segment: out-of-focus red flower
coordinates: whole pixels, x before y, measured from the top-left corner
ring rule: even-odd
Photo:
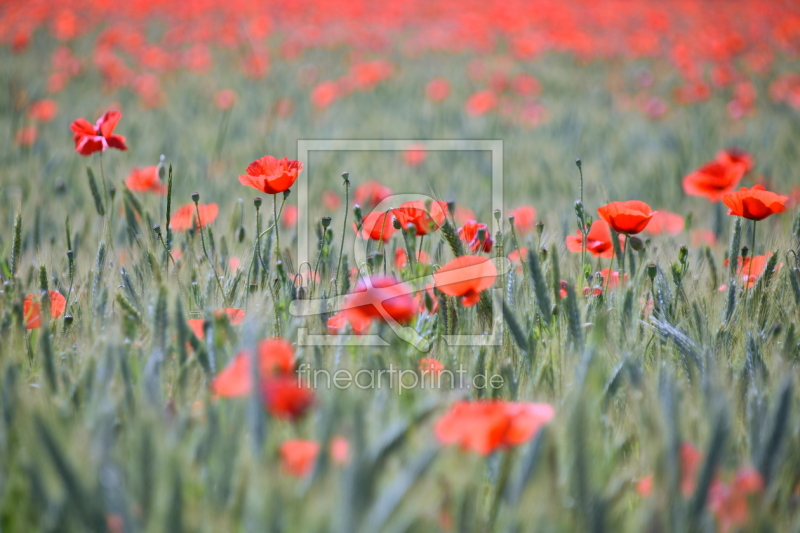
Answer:
[[[426,95],[429,100],[433,102],[440,102],[446,99],[450,93],[450,84],[448,80],[444,78],[434,78],[426,85]]]
[[[360,232],[361,237],[365,239],[388,242],[391,238],[395,230],[392,216],[390,212],[384,212],[374,211],[363,217]],[[358,230],[357,226],[354,223],[354,229]]]
[[[73,122],[70,127],[74,135],[74,140],[77,152],[82,155],[87,156],[99,151],[105,151],[108,147],[123,150],[127,150],[125,143],[125,137],[118,135],[112,133],[123,114],[118,111],[108,111],[93,125],[83,118],[78,119]]]
[[[435,287],[443,293],[450,296],[461,297],[461,303],[466,307],[474,305],[479,301],[481,292],[492,286],[497,276],[497,270],[493,262],[482,256],[461,256],[449,262],[434,273]]]
[[[535,77],[527,73],[520,73],[514,77],[511,83],[513,90],[518,94],[522,96],[535,97],[539,95],[541,91],[541,85]]]
[[[463,224],[469,220],[476,220],[476,216],[474,212],[468,208],[456,205],[454,212],[454,218],[457,224]]]
[[[253,79],[260,79],[266,76],[269,69],[270,63],[268,52],[265,50],[253,50],[248,53],[245,56],[242,63],[242,69],[245,75]]]
[[[603,219],[593,221],[586,238],[586,249],[593,255],[602,258],[611,258],[614,252],[613,243],[609,224]],[[571,235],[566,237],[566,246],[569,251],[575,253],[582,253],[582,235],[580,231],[576,229],[576,235]],[[624,249],[624,238],[620,236],[620,243],[621,249]]]
[[[214,102],[215,106],[221,110],[227,110],[231,108],[237,102],[238,96],[236,92],[231,89],[223,89],[215,93],[214,98]]]
[[[714,160],[705,164],[698,169],[685,176],[682,183],[684,191],[689,195],[703,197],[712,202],[718,202],[727,193],[734,190],[745,173],[745,166],[718,160]]]
[[[38,131],[36,125],[32,125],[21,128],[17,131],[15,137],[15,142],[18,146],[29,147],[33,145],[38,138]]]
[[[198,74],[206,73],[212,67],[213,61],[213,57],[207,45],[203,43],[195,43],[186,53],[184,59],[185,66],[192,71]]]
[[[285,227],[290,228],[294,227],[297,223],[298,217],[299,212],[297,206],[292,204],[284,205],[283,211],[281,217],[281,222]]]
[[[743,217],[751,220],[760,221],[774,214],[780,213],[784,211],[786,207],[785,205],[789,198],[766,190],[760,185],[756,185],[749,189],[742,187],[739,191],[727,193],[721,199],[729,209],[728,214]]]
[[[750,256],[743,258],[741,256],[737,257],[737,275],[742,281],[744,287],[751,288],[754,286],[759,278],[764,272],[772,252],[764,255]],[[729,258],[724,261],[725,268],[729,265]],[[782,266],[780,264],[776,266],[776,270]]]
[[[385,60],[376,60],[356,64],[351,67],[349,77],[360,90],[365,91],[371,89],[380,82],[385,80],[390,77],[393,71],[393,65]]]
[[[330,211],[336,211],[340,207],[341,203],[341,199],[339,195],[332,191],[326,190],[322,196],[322,201],[324,206]]]
[[[200,215],[199,226],[204,227],[212,223],[217,217],[219,210],[218,205],[214,203],[206,204],[199,204],[196,210],[195,203],[190,203],[182,206],[172,214],[169,227],[174,231],[185,231],[197,226],[198,222],[196,219],[197,210],[199,210]]]
[[[640,233],[648,224],[655,214],[652,210],[649,205],[644,202],[636,200],[628,201],[615,201],[598,208],[598,213],[616,232],[631,235]]]
[[[156,194],[163,195],[167,193],[167,186],[161,183],[158,173],[158,167],[154,165],[142,168],[134,167],[124,182],[130,191],[137,192],[152,192]]]
[[[652,235],[659,235],[665,233],[675,236],[679,234],[683,229],[685,225],[685,220],[681,215],[661,210],[655,212],[652,218],[646,227],[644,231]]]
[[[23,303],[23,315],[27,329],[37,329],[42,327],[41,308],[38,295],[28,294]],[[66,309],[66,298],[56,291],[47,291],[49,300],[50,310],[50,314],[53,319],[58,318],[63,315]]]
[[[140,96],[140,103],[144,108],[149,109],[160,107],[164,105],[167,99],[166,93],[162,90],[159,78],[154,74],[150,73],[146,73],[135,77],[131,84],[132,89]]]
[[[402,247],[398,247],[395,251],[395,255],[394,259],[396,268],[401,269],[405,268],[408,264],[408,258],[406,250]],[[417,262],[424,263],[430,263],[430,256],[425,252],[420,250],[415,254]]]
[[[426,203],[421,200],[405,202],[398,207],[391,210],[393,214],[403,228],[408,228],[410,224],[416,227],[416,235],[426,235],[432,231],[437,230],[444,222],[447,215],[447,204],[443,201],[433,201],[430,205],[429,212]]]
[[[487,253],[491,252],[494,242],[489,229],[486,224],[479,223],[474,220],[468,220],[458,230],[458,235],[468,246],[473,253],[480,251]],[[483,238],[478,234],[483,231]]]
[[[58,113],[58,105],[53,99],[42,99],[36,101],[31,104],[28,110],[28,116],[32,119],[42,123],[46,123],[52,121]]]
[[[311,96],[312,103],[318,108],[323,109],[328,107],[339,97],[340,93],[339,85],[333,81],[324,81],[317,85],[313,90]]]
[[[251,356],[246,352],[239,352],[226,367],[216,375],[211,384],[211,389],[214,394],[221,397],[238,397],[245,396],[251,392],[252,386],[252,373],[250,365]],[[259,377],[262,382],[283,375],[291,375],[294,369],[294,350],[289,342],[279,338],[261,340],[257,349],[257,356],[259,367]],[[297,384],[296,378],[291,379]]]
[[[280,118],[284,118],[290,116],[294,111],[295,107],[294,102],[291,98],[285,97],[286,98],[281,98],[276,101],[273,107],[275,115]]]
[[[719,524],[720,530],[725,533],[735,527],[746,523],[749,519],[749,503],[748,499],[765,488],[765,483],[759,472],[751,467],[745,467],[738,471],[731,485],[726,485],[719,480],[715,480],[709,490],[708,501],[708,506],[714,514]]]
[[[740,148],[731,147],[719,151],[716,155],[716,160],[723,164],[732,165],[738,165],[742,167],[744,175],[754,167],[754,158],[750,153]]]
[[[401,324],[405,324],[412,320],[417,314],[417,307],[414,302],[410,288],[405,284],[390,276],[374,276],[367,278],[361,278],[352,293],[345,298],[345,315],[355,330],[364,331],[371,321],[375,319],[387,321],[383,314]]]
[[[649,118],[655,120],[663,117],[667,112],[667,105],[663,100],[657,97],[652,97],[645,100],[642,104],[642,112]]]
[[[674,96],[677,102],[684,105],[698,102],[709,99],[711,95],[711,88],[705,82],[699,81],[695,81],[693,82],[688,82],[684,85],[676,88]]]
[[[424,145],[419,144],[415,144],[408,147],[403,153],[403,158],[406,164],[413,167],[418,166],[424,162],[426,155],[426,150]]]
[[[705,243],[712,247],[716,246],[717,242],[716,235],[712,230],[708,229],[694,229],[690,231],[690,236],[691,242],[693,247],[697,247]]]
[[[696,477],[702,461],[702,453],[689,443],[682,443],[679,450],[680,472],[679,488],[685,497],[691,496],[694,491]],[[642,478],[637,485],[637,490],[642,497],[647,497],[651,495],[653,490],[654,482],[652,474]]]
[[[609,290],[613,289],[619,286],[620,280],[620,271],[614,271],[609,268],[605,268],[599,271],[600,276],[603,278],[603,287],[607,286]],[[624,279],[627,284],[627,282],[629,277],[627,272],[625,275]]]
[[[343,310],[327,319],[327,329],[329,334],[334,335],[340,334],[349,323],[348,316]],[[356,322],[350,325],[354,334],[359,335],[365,332],[369,327],[371,323],[371,320],[367,321],[362,319],[361,317],[357,317]]]
[[[313,391],[306,386],[294,376],[288,375],[282,375],[277,377],[265,379],[262,383],[262,390],[264,405],[270,415],[278,419],[295,420],[303,416],[313,403],[314,399]]]
[[[554,411],[551,405],[521,402],[511,402],[499,400],[485,400],[481,401],[461,401],[454,404],[435,424],[434,431],[438,441],[444,445],[457,444],[464,450],[473,451],[485,456],[499,449],[514,447],[527,441],[534,437],[542,426],[554,418]]]
[[[475,93],[469,97],[465,105],[467,114],[471,116],[481,116],[493,110],[497,105],[497,97],[493,91],[486,89]]]
[[[443,364],[439,361],[435,359],[429,358],[422,358],[419,362],[419,370],[424,374],[429,374],[435,376],[439,375],[445,368]]]
[[[519,234],[524,235],[533,230],[536,219],[536,211],[533,207],[527,206],[521,206],[512,210],[509,214],[510,216],[514,216],[514,225],[515,229]]]
[[[294,439],[286,441],[280,446],[281,466],[286,473],[296,477],[304,477],[310,474],[321,447],[317,441]],[[349,458],[349,443],[345,438],[338,436],[330,440],[330,454],[334,463],[340,465],[346,463]]]
[[[364,208],[370,208],[375,206],[385,199],[393,194],[391,189],[375,181],[370,180],[360,184],[355,188],[354,195],[354,202]]]
[[[242,185],[249,186],[267,194],[277,194],[285,191],[292,186],[303,169],[303,165],[300,161],[290,160],[285,157],[280,160],[270,155],[266,155],[247,166],[246,174],[239,175],[239,180]]]
[[[240,261],[241,260],[237,257],[233,256],[228,259],[228,265],[229,271],[234,273],[238,271],[240,266]]]

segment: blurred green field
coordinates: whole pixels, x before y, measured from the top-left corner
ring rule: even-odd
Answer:
[[[773,252],[777,259],[751,288],[718,289],[741,276],[724,261],[751,243],[752,223],[745,221],[732,248],[735,221],[704,199],[686,196],[680,180],[725,147],[740,146],[756,159],[742,186],[765,181],[770,190],[788,194],[798,185],[800,118],[797,110],[768,97],[770,81],[797,68],[795,58],[779,56],[770,78],[755,78],[758,95],[753,113],[741,121],[730,117],[725,89],[701,103],[680,106],[671,96],[682,81],[665,59],[581,59],[551,51],[535,60],[511,62],[501,51],[479,57],[486,68],[533,75],[541,86],[542,122],[527,125],[519,118],[526,101],[508,90],[509,111],[469,117],[463,103],[486,84],[467,75],[475,55],[430,53],[416,60],[389,53],[394,73],[371,90],[356,90],[321,110],[310,99],[317,83],[346,75],[353,59],[347,50],[310,50],[297,60],[272,59],[268,76],[257,81],[241,76],[228,50],[215,50],[215,66],[202,77],[179,70],[160,76],[165,103],[147,109],[129,87],[106,93],[101,75],[90,69],[50,97],[40,72],[58,43],[44,35],[22,56],[0,47],[0,75],[8,89],[0,93],[0,370],[0,531],[337,531],[476,531],[797,531],[800,470],[800,424],[797,391],[800,226],[796,205],[757,224],[755,256]],[[259,341],[276,335],[296,344],[298,327],[324,334],[327,316],[297,318],[288,313],[291,301],[313,290],[328,297],[343,285],[334,283],[346,211],[344,272],[354,267],[353,191],[370,179],[401,193],[420,193],[472,210],[497,239],[491,257],[526,247],[536,255],[494,283],[502,297],[465,309],[455,298],[438,295],[438,313],[421,313],[410,325],[433,343],[430,353],[417,351],[380,322],[372,325],[389,346],[294,346],[295,366],[331,372],[396,368],[419,373],[420,358],[436,359],[449,369],[466,368],[466,377],[502,375],[499,389],[451,386],[315,388],[312,408],[296,421],[281,420],[264,409],[259,389],[242,398],[215,398],[211,380],[242,350],[254,351]],[[490,153],[428,152],[419,166],[408,165],[401,152],[314,152],[308,166],[310,235],[315,261],[319,218],[330,215],[333,237],[326,247],[319,285],[297,288],[296,226],[279,225],[284,272],[276,266],[274,232],[260,239],[261,258],[253,271],[256,224],[264,232],[272,222],[272,199],[238,182],[250,162],[266,154],[295,160],[299,139],[503,140],[504,211],[496,222],[491,207]],[[582,295],[581,256],[567,251],[564,237],[576,233],[575,201],[581,192],[576,158],[581,158],[587,214],[610,201],[636,199],[685,217],[687,227],[676,235],[643,236],[644,248],[625,257],[630,283],[591,297]],[[551,404],[556,415],[534,438],[486,457],[437,442],[433,424],[458,400],[484,398]],[[172,168],[171,213],[199,191],[201,203],[217,202],[221,214],[204,232],[172,232],[171,249],[182,253],[173,264],[152,227],[158,224],[166,237],[167,197],[125,190],[131,168],[156,165],[164,155],[164,179]],[[93,122],[111,107],[123,111],[115,132],[125,136],[129,150],[83,157],[76,153],[69,126],[79,116]],[[453,259],[454,248],[441,230],[422,240],[435,265],[396,269],[393,251],[405,246],[399,232],[386,244],[386,271],[411,280]],[[25,329],[24,298],[46,288],[67,296],[66,319],[45,317],[42,329]],[[290,476],[278,450],[290,439],[312,439],[323,446],[306,475]],[[56,119],[37,126],[37,140],[27,147],[15,141],[18,131],[32,123],[26,106],[46,95],[59,103]],[[500,346],[447,346],[443,333],[482,334],[495,322],[502,326]],[[720,495],[747,466],[757,470],[764,485],[738,501]],[[518,206],[533,206],[544,227],[514,236],[506,216]],[[425,86],[436,76],[450,80],[451,96],[438,104],[425,98]],[[90,190],[87,165],[98,182],[113,188],[101,217]],[[684,442],[701,452],[689,490],[682,489],[688,467],[681,461]],[[643,95],[668,101],[666,114],[654,120],[640,110]],[[349,457],[341,464],[326,453],[337,435],[349,441]],[[718,224],[718,245],[692,242],[691,230],[712,229]],[[216,92],[233,89],[238,99],[227,112],[213,105]],[[213,314],[226,306],[246,311],[241,325]],[[196,338],[185,321],[206,318],[205,339]],[[560,279],[578,287],[578,294],[559,298]],[[332,190],[343,202],[330,211],[321,200]],[[619,260],[589,259],[594,273]],[[88,55],[92,34],[73,43]],[[281,116],[277,106],[288,97],[292,111]],[[349,206],[341,173],[350,172]],[[264,197],[258,224],[253,199]],[[652,474],[649,496],[639,482]],[[644,73],[654,80],[645,90],[639,82]]]

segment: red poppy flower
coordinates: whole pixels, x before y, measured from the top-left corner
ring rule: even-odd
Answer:
[[[636,200],[620,201],[612,202],[603,206],[598,209],[598,213],[616,232],[631,235],[640,233],[648,224],[655,214],[651,209],[649,205],[644,202]]]
[[[230,89],[224,89],[217,92],[214,96],[214,102],[217,108],[224,111],[229,109],[236,103],[237,97],[236,92]]]
[[[46,123],[52,121],[58,113],[58,106],[56,102],[50,99],[44,99],[33,102],[28,109],[28,115],[30,118],[39,122]]]
[[[734,190],[745,173],[743,164],[732,164],[715,160],[705,164],[698,169],[684,177],[682,183],[685,193],[689,195],[703,197],[712,202],[718,202],[727,193]]]
[[[127,150],[125,143],[125,137],[118,135],[112,133],[123,114],[118,111],[108,111],[93,125],[85,119],[81,118],[76,120],[71,124],[70,128],[74,135],[74,139],[76,150],[79,154],[87,156],[99,151],[104,151],[108,148],[115,148],[121,150]]]
[[[599,273],[603,279],[603,287],[608,287],[609,289],[613,289],[619,286],[620,280],[620,271],[614,271],[609,268],[605,268],[601,270],[600,269]],[[625,275],[624,279],[627,284],[627,282],[629,277],[627,272]],[[611,276],[609,280],[608,278],[609,274]]]
[[[241,184],[252,187],[267,194],[277,194],[283,192],[292,186],[303,169],[303,164],[295,160],[288,160],[288,158],[278,159],[269,154],[249,164],[244,175],[239,175],[239,180]]]
[[[497,270],[493,262],[482,256],[462,256],[451,261],[439,269],[434,275],[435,288],[447,295],[461,297],[462,304],[467,307],[474,305],[479,301],[481,292],[492,286],[497,276]]]
[[[417,313],[417,307],[414,302],[411,289],[405,284],[389,276],[375,276],[368,278],[361,278],[352,293],[345,298],[345,315],[355,330],[364,331],[373,319],[385,320],[384,316],[380,309],[395,321],[402,324],[409,322]]]
[[[299,214],[299,211],[297,206],[291,204],[284,206],[284,208],[281,217],[281,222],[285,228],[290,228],[294,227],[297,222]]]
[[[746,523],[749,519],[749,499],[753,494],[761,492],[765,487],[764,480],[758,471],[750,467],[739,469],[731,485],[726,485],[719,480],[715,480],[709,490],[708,505],[719,523],[720,531],[726,533],[735,527]]]
[[[433,102],[439,102],[444,100],[450,95],[450,83],[445,78],[435,78],[428,83],[426,87],[426,95],[429,100]]]
[[[38,131],[36,125],[31,125],[20,129],[16,132],[15,139],[15,144],[19,146],[28,147],[32,146],[38,138]]]
[[[738,191],[725,194],[722,198],[723,203],[729,208],[728,214],[738,216],[757,221],[762,220],[774,214],[780,213],[784,211],[788,197],[765,190],[763,186],[757,185],[749,189],[743,187]]]
[[[644,231],[652,235],[659,235],[663,233],[667,233],[674,236],[679,234],[683,229],[685,225],[684,219],[681,215],[664,211],[656,211]]]
[[[475,93],[466,101],[466,111],[468,115],[475,116],[479,116],[489,112],[495,108],[497,104],[497,97],[492,90],[487,89]]]
[[[611,258],[614,253],[610,227],[606,220],[594,220],[586,237],[586,249],[593,255],[602,258]],[[574,253],[582,253],[582,235],[580,231],[576,229],[576,235],[571,235],[566,237],[566,246],[568,250]],[[624,237],[620,236],[620,244],[622,250],[624,247]]]
[[[462,225],[469,220],[476,220],[476,216],[474,212],[467,208],[457,205],[455,206],[454,213],[455,222]]]
[[[391,189],[375,181],[370,180],[359,185],[355,188],[354,195],[354,202],[364,208],[370,208],[377,205],[386,198],[393,194]]]
[[[764,272],[767,264],[772,254],[771,252],[767,254],[756,256],[749,256],[743,259],[740,255],[737,259],[737,275],[742,281],[744,286],[748,288],[752,288],[760,277]],[[725,268],[729,265],[729,258],[724,261]],[[782,266],[777,264],[776,270]],[[726,288],[727,286],[722,286]]]
[[[439,442],[444,445],[457,444],[464,450],[471,450],[485,456],[501,448],[509,448],[526,442],[535,436],[543,425],[549,422],[554,416],[554,411],[551,405],[521,402],[510,402],[499,400],[485,400],[483,401],[463,401],[455,403],[435,424],[434,431]]]
[[[27,329],[37,329],[42,327],[41,309],[38,297],[33,294],[28,294],[23,303],[23,313],[25,324]],[[56,291],[48,291],[48,295],[50,307],[50,313],[52,318],[58,318],[63,315],[66,309],[66,298]]]
[[[401,247],[395,250],[395,256],[394,260],[396,269],[401,269],[405,268],[408,264],[408,256],[406,250]],[[424,263],[430,263],[430,256],[426,252],[419,250],[421,251],[417,251],[416,256],[417,262]]]
[[[458,229],[458,234],[461,240],[465,242],[473,253],[480,251],[487,253],[491,252],[494,242],[491,236],[490,231],[486,224],[479,223],[474,220],[468,220],[463,226]],[[483,240],[480,239],[479,230],[484,232]]]
[[[205,319],[187,319],[187,324],[198,339],[203,340],[205,335],[205,328],[204,330],[205,323]]]
[[[205,227],[215,220],[219,211],[218,205],[214,203],[208,204],[199,204],[196,209],[194,202],[182,206],[172,214],[169,227],[174,231],[185,231],[197,226],[196,215],[198,209],[200,214],[200,226]]]
[[[281,446],[279,451],[281,458],[281,466],[284,471],[291,475],[298,477],[304,477],[310,474],[315,462],[320,449],[320,444],[314,441],[297,439],[293,439],[284,442]],[[330,440],[330,456],[336,464],[345,464],[349,458],[349,443],[345,438],[338,436]]]
[[[430,374],[436,376],[440,374],[445,368],[443,364],[439,361],[435,359],[429,358],[422,358],[419,362],[419,370],[424,374]]]
[[[345,311],[342,311],[330,317],[327,321],[327,329],[329,334],[334,335],[338,335],[342,332],[349,322],[348,317]],[[358,318],[354,324],[350,324],[354,334],[359,335],[363,334],[368,328],[371,323],[371,320],[365,320]]]
[[[689,443],[682,443],[679,450],[680,472],[680,490],[684,496],[689,497],[694,492],[696,477],[702,461],[702,453]],[[641,479],[637,486],[637,491],[643,496],[647,497],[652,493],[653,483],[653,477],[650,475]]]
[[[245,311],[243,309],[231,308],[226,308],[222,309],[217,309],[215,312],[218,317],[224,314],[227,315],[228,319],[232,325],[237,325],[241,323],[244,319],[245,315]]]
[[[324,81],[314,88],[311,95],[311,100],[315,106],[321,109],[327,108],[329,106],[337,99],[340,93],[339,85],[333,81]]]
[[[244,396],[250,393],[252,386],[252,377],[249,354],[245,352],[239,352],[224,369],[217,374],[211,384],[212,393],[221,397],[237,397]],[[266,381],[281,375],[290,375],[294,368],[294,350],[289,342],[279,338],[262,340],[258,346],[259,375],[262,381]],[[296,379],[290,376],[295,383]]]
[[[413,167],[418,166],[424,162],[426,155],[426,151],[424,145],[419,144],[415,144],[408,147],[403,153],[403,158],[406,164]]]
[[[445,221],[447,214],[447,206],[446,202],[440,201],[433,201],[430,205],[430,211],[426,208],[426,204],[421,200],[416,200],[403,203],[397,208],[392,209],[392,213],[399,222],[403,228],[408,228],[410,224],[416,227],[416,235],[427,235],[429,232],[437,230]]]
[[[716,236],[714,232],[709,229],[694,229],[690,231],[690,236],[691,242],[693,247],[697,247],[702,245],[704,243],[710,246],[716,246],[717,242]]]
[[[324,206],[330,211],[335,211],[340,207],[341,201],[339,195],[332,191],[329,190],[324,192],[322,198]]]
[[[527,206],[522,206],[514,209],[509,213],[510,216],[514,216],[514,227],[517,232],[522,235],[529,233],[533,228],[536,221],[536,211],[533,207]]]
[[[365,216],[362,220],[362,224],[360,233],[362,238],[378,241],[382,239],[384,242],[388,242],[391,238],[395,230],[393,223],[393,218],[389,212],[373,211]],[[354,229],[358,229],[354,223]]]
[[[740,165],[743,170],[743,174],[745,174],[753,168],[754,163],[754,159],[752,155],[746,151],[739,148],[733,147],[721,150],[716,155],[716,160],[723,164],[734,165]]]
[[[149,166],[142,168],[134,167],[129,175],[126,179],[125,183],[129,190],[133,192],[152,192],[156,194],[163,195],[167,193],[167,186],[161,183],[159,178],[157,166]]]
[[[314,401],[313,391],[302,383],[296,376],[286,375],[267,379],[263,381],[262,386],[263,401],[266,409],[274,418],[289,420],[295,420],[303,416]]]

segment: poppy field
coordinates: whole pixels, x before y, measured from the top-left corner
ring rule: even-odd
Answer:
[[[800,531],[800,67],[800,4],[792,1],[419,1],[303,0],[298,2],[37,0],[0,3],[0,282],[0,532],[567,532]]]

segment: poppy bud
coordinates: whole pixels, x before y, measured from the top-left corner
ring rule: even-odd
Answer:
[[[499,209],[495,209],[493,213],[495,218],[497,222],[499,222],[501,217],[501,212]]]
[[[402,226],[399,220],[395,218],[394,220],[393,218],[393,226],[396,230],[400,230],[402,227]]]
[[[749,248],[747,246],[743,246],[741,250],[741,254],[743,259],[748,257],[749,252]]]
[[[74,255],[74,254],[73,250],[69,250],[67,251],[67,255],[69,262],[73,261]]]
[[[515,219],[514,215],[510,215],[508,218],[508,220],[512,228],[514,227],[514,223]]]
[[[433,297],[431,296],[430,292],[426,291],[424,293],[424,299],[425,307],[429,313],[433,311],[434,303]]]
[[[196,204],[199,202],[200,197],[199,192],[193,192],[191,196],[192,201]]]
[[[582,165],[582,162],[580,158],[576,158],[575,163],[578,168],[581,169]]]
[[[360,205],[356,204],[355,204],[353,209],[354,215],[355,216],[358,223],[360,224],[362,220],[362,210]]]
[[[406,231],[411,239],[415,238],[417,229],[415,225],[411,223],[406,227]]]
[[[165,161],[165,155],[161,154],[160,159],[158,166],[158,176],[160,181],[164,181],[166,172]]]
[[[251,283],[249,286],[249,291],[251,294],[257,292],[258,288],[258,284],[256,283]]]
[[[154,225],[152,229],[153,229],[156,234],[160,236],[161,234],[161,230],[160,225],[156,224],[157,225]]]
[[[455,211],[455,202],[452,200],[451,200],[447,202],[447,208],[449,213],[454,213]],[[430,209],[427,210],[430,212]]]
[[[73,316],[68,314],[64,316],[64,327],[66,328],[70,327],[73,321]]]
[[[548,252],[546,248],[545,247],[541,247],[539,250],[539,255],[542,261],[545,261],[547,258]]]
[[[283,198],[286,199],[290,196],[291,190],[292,189],[287,189],[283,191]]]
[[[576,200],[574,204],[574,208],[576,213],[579,219],[582,219],[584,215],[584,208],[583,204],[580,200]]]
[[[328,228],[325,234],[326,241],[329,245],[332,241],[333,237],[333,230],[329,228]]]
[[[653,263],[649,263],[647,267],[647,274],[651,281],[655,279],[657,272],[657,265]]]
[[[115,198],[116,192],[116,187],[112,185],[113,186],[109,186],[109,192],[112,202]]]
[[[637,251],[641,251],[644,247],[644,242],[639,238],[634,236],[630,236],[632,237],[629,237],[628,242],[633,250],[639,252]]]
[[[261,207],[262,203],[262,198],[260,197],[256,197],[254,200],[254,205],[257,209]]]
[[[536,224],[536,228],[538,236],[541,237],[543,233],[544,227],[544,223],[541,221],[537,221]]]
[[[302,300],[306,299],[306,291],[305,287],[301,286],[302,287],[297,288],[297,293],[296,291],[297,299]]]
[[[237,233],[237,241],[240,242],[240,243],[244,241],[246,233],[244,226],[239,226]]]
[[[686,245],[682,245],[679,250],[679,260],[682,265],[684,265],[688,256],[689,250],[688,252],[688,248]]]
[[[350,182],[349,181],[349,172],[343,172],[341,175],[343,179],[345,184],[349,186]]]
[[[484,242],[486,239],[486,229],[482,227],[483,228],[478,228],[477,235],[479,242]]]
[[[321,221],[322,227],[327,229],[330,226],[331,222],[331,217],[327,216],[323,217],[322,217]]]

